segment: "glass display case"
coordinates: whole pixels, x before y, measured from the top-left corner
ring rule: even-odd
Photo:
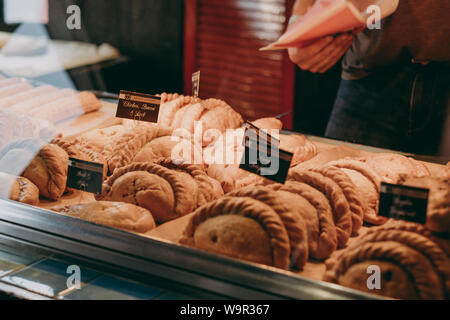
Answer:
[[[295,89],[295,67],[284,50],[258,55],[258,49],[278,39],[285,29],[294,1],[170,1],[126,1],[72,2],[39,1],[43,15],[3,1],[4,18],[0,30],[0,291],[11,298],[34,299],[320,299],[448,299],[450,292],[450,219],[450,159],[444,151],[439,154],[414,154],[333,139],[296,127],[300,109],[294,103],[304,99],[298,96],[314,89],[314,82],[298,94]],[[325,112],[317,122],[317,132],[330,115]],[[193,84],[192,73],[201,70],[200,83]],[[320,80],[333,84],[335,70]],[[248,164],[250,150],[256,150],[257,161]],[[199,96],[194,95],[191,87],[200,85]],[[251,134],[256,134],[257,148],[253,149]],[[275,173],[263,174],[276,163]],[[337,86],[324,94],[334,96]],[[261,154],[271,161],[264,164]],[[283,174],[283,161],[289,162]]]

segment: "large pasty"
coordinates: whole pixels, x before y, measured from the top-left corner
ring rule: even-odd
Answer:
[[[309,254],[308,249],[308,232],[305,221],[302,215],[298,214],[295,210],[289,203],[290,198],[283,195],[283,193],[278,194],[269,188],[259,186],[257,187],[248,187],[237,190],[227,194],[227,196],[234,197],[248,197],[264,203],[272,208],[280,217],[284,224],[289,236],[291,251],[291,261],[294,266],[300,269],[304,266],[308,259]]]
[[[363,202],[364,221],[371,224],[379,225],[385,223],[387,219],[378,215],[380,189],[381,185],[381,179],[376,172],[372,170],[369,166],[362,162],[350,159],[343,159],[334,161],[328,163],[329,166],[334,166],[341,169],[345,172],[355,185],[362,196]]]
[[[372,168],[381,178],[383,182],[392,183],[397,183],[402,175],[408,175],[416,177],[427,176],[430,174],[427,168],[419,162],[414,160],[398,154],[384,153],[379,153],[381,154],[376,154],[363,160],[366,164]]]
[[[0,197],[4,198],[8,198],[12,200],[35,206],[39,205],[39,189],[28,179],[23,177],[19,177],[0,172]]]
[[[43,145],[42,141],[34,139],[22,139],[11,142],[0,153],[0,167],[5,172],[17,175],[21,175],[31,181],[38,187],[40,195],[52,200],[58,200],[62,195],[66,188],[68,169],[68,155],[63,149],[56,145],[52,144]]]
[[[353,288],[401,299],[444,299],[449,292],[450,284],[450,261],[444,251],[435,243],[423,235],[413,232],[401,230],[377,230],[377,232],[372,232],[360,238],[343,252],[339,256],[333,263],[326,266],[330,269],[325,273],[325,280],[341,284]],[[366,284],[368,276],[367,271],[368,266],[377,266],[381,272],[380,290],[369,290]]]
[[[359,191],[348,175],[342,170],[335,167],[330,166],[326,166],[321,168],[315,169],[312,171],[316,171],[331,179],[336,182],[342,190],[349,204],[350,208],[352,212],[352,235],[357,235],[363,223],[364,214],[363,209],[363,202],[362,197]]]
[[[148,125],[135,127],[126,131],[111,141],[108,148],[111,149],[111,156],[107,159],[108,163],[109,172],[113,173],[116,169],[126,165],[132,163],[135,156],[151,141],[156,138],[169,135],[173,132],[170,128],[157,125],[158,124],[150,124]]]
[[[218,181],[208,176],[206,173],[205,167],[202,165],[197,165],[186,163],[176,163],[169,158],[161,158],[154,161],[156,163],[169,169],[189,174],[194,180],[197,183],[198,187],[197,206],[200,206],[204,204],[219,198],[224,195],[223,189]]]
[[[336,229],[334,223],[332,210],[325,195],[316,189],[306,184],[293,181],[288,181],[284,184],[270,184],[266,186],[273,190],[277,190],[291,193],[299,196],[305,199],[315,208],[315,213],[318,219],[305,218],[309,221],[308,232],[309,254],[312,259],[323,260],[329,257],[337,248],[337,240]],[[299,210],[300,214],[304,214],[303,210]],[[298,202],[303,205],[303,200]],[[317,226],[312,225],[312,223],[317,223]]]
[[[105,157],[110,156],[111,150],[107,152],[105,151],[105,147],[109,145],[113,138],[118,136],[122,134],[126,129],[123,125],[115,125],[105,128],[101,129],[97,129],[91,130],[81,135],[75,139],[74,143],[80,145],[86,146],[91,149],[95,152],[104,154]]]
[[[192,216],[184,232],[181,243],[201,249],[240,259],[273,266],[284,269],[289,269],[291,253],[288,234],[280,217],[273,208],[260,201],[247,197],[223,197],[197,209]]]
[[[346,198],[341,188],[331,179],[319,173],[311,171],[291,170],[289,173],[289,180],[292,180],[305,183],[317,189],[327,196],[333,210],[335,224],[337,233],[338,247],[345,247],[352,233],[352,213]]]
[[[414,187],[429,189],[426,225],[428,229],[438,233],[450,233],[450,182],[442,179],[431,177],[415,178],[403,177],[399,180],[401,184]]]
[[[120,168],[115,171],[113,175],[106,180],[103,185],[103,193],[95,198],[98,200],[115,201],[131,203],[148,209],[159,224],[182,216],[191,212],[197,207],[198,195],[198,185],[192,177],[186,173],[168,169],[164,167],[151,162],[146,163],[134,163]]]
[[[279,149],[287,151],[293,153],[293,157],[292,159],[291,166],[295,166],[303,162],[311,159],[316,156],[318,152],[317,148],[315,144],[309,140],[303,135],[296,134],[290,135],[280,134],[280,142]]]

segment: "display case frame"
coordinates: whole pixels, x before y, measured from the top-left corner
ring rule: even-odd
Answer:
[[[246,262],[206,252],[158,239],[154,239],[91,223],[81,220],[57,214],[50,211],[17,203],[7,200],[0,200],[0,234],[21,241],[55,252],[127,270],[145,276],[155,276],[232,299],[285,299],[312,300],[382,299],[382,297],[365,293],[329,283],[308,279],[287,271]]]

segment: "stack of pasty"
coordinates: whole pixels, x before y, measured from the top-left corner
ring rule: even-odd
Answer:
[[[223,193],[218,183],[207,176],[204,170],[203,166],[178,164],[173,164],[171,160],[165,161],[161,160],[159,164],[152,162],[133,163],[122,167],[115,170],[113,174],[103,183],[103,191],[101,195],[96,197],[97,200],[116,201],[131,203],[142,207],[148,209],[159,224],[185,215],[191,212],[201,205],[211,200],[221,196]]]
[[[447,242],[446,246],[448,249],[448,240],[439,240],[424,228],[415,223],[397,222],[389,222],[388,224],[370,229],[368,233],[359,238],[350,246],[326,262],[327,270],[324,280],[367,292],[400,299],[448,299],[450,292],[450,262],[448,254],[440,243]],[[378,287],[373,288],[372,285],[377,285],[376,277],[379,277]],[[373,273],[379,271],[379,275]]]

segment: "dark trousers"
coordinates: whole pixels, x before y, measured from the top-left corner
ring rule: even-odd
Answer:
[[[326,132],[327,137],[363,144],[419,154],[436,155],[441,154],[449,147],[443,145],[444,141],[448,142],[449,129],[444,124],[450,113],[450,68],[443,64],[437,63],[431,63],[425,66],[418,64],[413,64],[392,68],[383,68],[360,80],[342,80]]]

